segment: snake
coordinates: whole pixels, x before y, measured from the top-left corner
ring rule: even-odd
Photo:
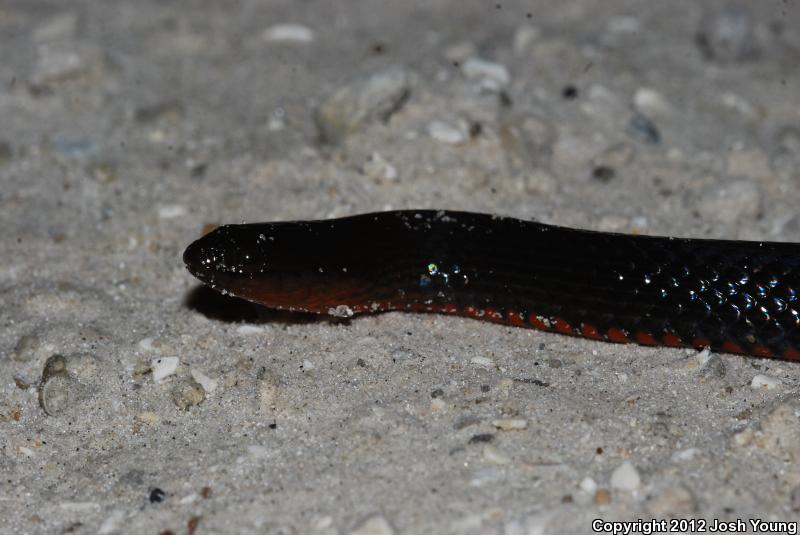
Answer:
[[[349,317],[359,314],[392,311],[427,312],[465,316],[511,326],[531,328],[614,343],[636,343],[647,346],[688,347],[760,357],[800,361],[800,243],[662,237],[582,230],[489,214],[441,210],[394,210],[330,219],[221,225],[189,245],[182,256],[189,273],[215,290],[276,309]]]

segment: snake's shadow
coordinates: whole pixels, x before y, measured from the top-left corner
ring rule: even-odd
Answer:
[[[289,325],[315,323],[329,321],[327,317],[309,313],[294,312],[275,310],[235,297],[224,295],[203,285],[199,285],[187,292],[184,301],[184,306],[191,310],[201,314],[210,319],[227,323],[276,324],[284,324]]]

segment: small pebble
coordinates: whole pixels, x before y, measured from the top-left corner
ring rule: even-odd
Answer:
[[[480,367],[487,368],[492,368],[496,367],[495,363],[491,358],[481,356],[477,356],[470,359],[470,363]]]
[[[179,364],[179,357],[164,357],[156,359],[152,359],[151,366],[153,378],[156,383],[160,383],[167,377],[175,373]]]
[[[759,48],[755,28],[755,22],[751,14],[740,5],[728,5],[723,3],[721,10],[708,12],[702,18],[696,36],[696,44],[707,59],[723,63],[731,63],[755,59],[759,54]]]
[[[215,391],[218,386],[218,381],[210,378],[198,370],[193,368],[190,373],[195,382],[197,382],[203,389],[207,393],[211,393]]]
[[[182,205],[174,204],[172,205],[166,205],[159,207],[158,212],[159,218],[164,219],[172,219],[184,216],[188,213],[187,208]]]
[[[34,358],[41,345],[41,340],[37,335],[33,334],[25,335],[20,337],[14,349],[14,360],[19,361],[28,361]]]
[[[300,24],[282,23],[267,28],[263,31],[262,36],[267,42],[277,42],[296,43],[300,44],[313,42],[314,38],[314,32],[309,28]]]
[[[205,393],[201,385],[193,381],[186,381],[175,385],[172,390],[171,395],[173,402],[179,410],[187,411],[190,407],[200,404],[205,398]]]
[[[188,505],[193,503],[197,501],[200,497],[197,493],[192,493],[186,496],[185,496],[177,502],[181,505]]]
[[[592,165],[596,168],[607,168],[616,174],[616,170],[622,169],[628,165],[632,160],[635,152],[632,146],[627,143],[621,143],[610,146],[592,159]]]
[[[637,470],[630,461],[625,461],[614,470],[610,479],[610,484],[612,488],[625,491],[633,491],[639,488],[641,481]]]
[[[751,388],[755,390],[773,390],[779,388],[781,384],[780,380],[774,377],[762,374],[757,374],[759,375],[754,376],[751,383]]]
[[[360,523],[355,529],[349,532],[350,535],[394,535],[394,530],[386,518],[382,516],[377,515],[369,518]]]
[[[647,116],[667,113],[671,108],[661,93],[652,88],[640,88],[636,90],[633,98],[634,106],[641,112]]]
[[[316,111],[315,118],[321,141],[329,143],[337,143],[369,123],[378,121],[385,122],[403,106],[410,93],[410,76],[404,69],[394,68],[389,70],[378,72],[368,78],[360,80],[341,88],[322,102]]]
[[[671,458],[673,461],[677,461],[681,462],[693,460],[696,457],[702,453],[700,449],[693,447],[692,448],[688,448],[674,452]]]
[[[527,428],[528,424],[527,420],[521,419],[496,419],[491,422],[493,426],[505,431],[516,430],[523,430]]]
[[[502,64],[491,62],[477,58],[470,58],[462,63],[462,72],[469,78],[480,79],[483,85],[490,88],[497,89],[507,86],[510,82],[511,78],[507,68]]]
[[[632,117],[629,123],[627,131],[631,136],[647,144],[658,144],[661,140],[660,133],[654,122],[642,113],[636,112]]]
[[[579,487],[585,492],[589,494],[594,494],[597,489],[597,485],[594,479],[587,476],[580,482]]]
[[[158,488],[154,488],[150,490],[149,499],[150,503],[160,503],[164,501],[166,497],[166,493],[162,489]]]
[[[727,370],[723,359],[716,353],[713,354],[709,353],[707,358],[696,357],[701,365],[701,374],[705,377],[715,377],[720,378],[725,377]]]
[[[485,460],[491,463],[501,465],[509,464],[511,460],[510,456],[506,453],[498,448],[488,444],[483,447],[483,456]]]
[[[471,444],[484,443],[488,443],[494,440],[495,436],[492,434],[486,433],[481,434],[472,435],[467,443]]]
[[[458,128],[447,123],[437,120],[430,123],[428,127],[428,134],[434,139],[442,143],[449,144],[455,144],[462,143],[466,138],[465,134]]]
[[[446,409],[447,405],[443,399],[439,398],[435,398],[431,400],[430,407],[432,412],[441,412]]]
[[[259,334],[264,332],[264,328],[254,325],[250,325],[246,324],[240,326],[236,328],[236,333],[240,335],[248,335]]]
[[[610,492],[606,489],[601,488],[594,493],[593,500],[596,505],[607,505],[611,503],[611,496]]]
[[[136,415],[136,419],[140,422],[144,424],[151,425],[155,425],[160,421],[160,417],[155,413],[148,411],[144,411]]]
[[[66,360],[62,355],[53,355],[45,363],[38,392],[40,405],[47,415],[52,416],[59,415],[76,402],[81,395],[80,384],[68,374]]]

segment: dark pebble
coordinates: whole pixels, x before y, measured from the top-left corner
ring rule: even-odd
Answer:
[[[628,127],[628,133],[633,137],[643,142],[650,144],[658,144],[661,140],[660,134],[657,128],[653,122],[643,114],[636,112],[630,120]]]
[[[572,100],[576,99],[579,93],[578,88],[570,84],[565,86],[562,90],[562,97],[566,100]]]
[[[438,398],[443,396],[444,395],[444,391],[441,389],[436,389],[431,392],[431,398]]]
[[[474,435],[469,439],[468,443],[471,444],[484,443],[488,443],[493,441],[495,437],[493,434],[486,433],[484,434],[478,434]]]
[[[596,166],[592,171],[592,177],[597,180],[604,183],[608,183],[615,177],[616,173],[614,169],[610,167],[606,166]]]
[[[159,503],[163,502],[166,498],[166,494],[162,489],[158,488],[154,488],[150,490],[149,499],[150,503]]]

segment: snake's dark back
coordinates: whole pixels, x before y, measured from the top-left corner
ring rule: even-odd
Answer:
[[[800,284],[800,244],[664,238],[576,230],[477,213],[414,210],[368,214],[332,220],[222,226],[194,243],[183,254],[189,271],[211,286],[271,307],[335,314],[404,310],[460,314],[516,326],[527,327],[614,342],[634,342],[646,345],[689,346],[766,357],[800,359],[800,321],[796,290]]]

